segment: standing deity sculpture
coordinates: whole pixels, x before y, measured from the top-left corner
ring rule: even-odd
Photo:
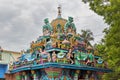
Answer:
[[[44,19],[45,26],[44,24],[43,28],[43,35],[46,36],[50,35],[53,31],[53,29],[49,22],[48,18]]]
[[[57,27],[57,32],[58,34],[62,33],[62,28],[60,24],[58,24]]]
[[[73,18],[72,17],[68,17],[68,20],[64,27],[64,32],[67,33],[76,33],[76,28],[74,23],[73,22]]]
[[[31,71],[31,79],[34,80],[38,80],[37,74],[36,71],[32,70]]]
[[[22,73],[22,80],[27,80],[27,76],[28,77],[26,72],[24,70]]]
[[[72,64],[75,62],[70,58],[73,58],[72,51],[72,49],[69,49],[69,52],[67,54],[67,59],[71,61],[71,65]]]
[[[55,52],[55,50],[52,54],[52,61],[55,62],[57,58],[57,56]]]
[[[88,58],[86,64],[86,65],[93,66],[94,66],[94,56],[91,51],[91,50],[88,49],[88,53],[87,51],[88,55]]]

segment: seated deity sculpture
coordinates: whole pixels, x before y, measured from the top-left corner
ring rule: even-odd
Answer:
[[[44,19],[45,26],[44,24],[43,28],[43,35],[46,36],[50,35],[53,31],[53,29],[48,20],[48,18]]]
[[[67,33],[76,33],[76,28],[74,23],[73,22],[73,18],[72,17],[68,17],[68,20],[64,27],[64,32]]]

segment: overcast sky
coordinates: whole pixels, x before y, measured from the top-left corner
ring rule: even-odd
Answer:
[[[89,9],[89,8],[88,4],[84,4],[81,0],[0,0],[0,46],[4,49],[15,51],[20,51],[23,49],[25,50],[29,48],[31,41],[36,40],[38,36],[42,34],[42,30],[41,32],[42,27],[44,24],[43,20],[46,18],[49,18],[50,22],[57,17],[57,8],[59,4],[62,6],[62,17],[66,19],[70,16],[74,17],[74,23],[75,23],[77,28],[77,32],[80,33],[80,30],[83,29],[89,29],[93,32],[95,40],[94,39],[94,43],[99,42],[101,41],[99,40],[103,37],[103,33],[102,32],[105,27],[107,27],[107,26],[104,22],[102,17],[99,16]]]

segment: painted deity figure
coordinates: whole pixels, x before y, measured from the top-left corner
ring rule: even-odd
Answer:
[[[80,71],[81,70],[76,70],[74,76],[74,80],[78,80],[79,75]]]
[[[50,61],[51,63],[51,57],[49,53],[48,55],[48,59],[47,57],[49,63]]]
[[[68,58],[71,62],[72,65],[74,62],[71,58],[73,57],[72,53],[72,49],[69,49],[69,52],[67,54],[67,60]]]
[[[76,33],[76,28],[74,23],[73,22],[73,18],[72,17],[68,17],[68,20],[64,27],[65,34],[66,33]]]
[[[22,80],[27,80],[27,76],[26,72],[22,72]]]
[[[47,42],[45,46],[45,49],[49,49],[52,48],[52,40],[51,40]]]
[[[55,50],[52,54],[52,61],[55,62],[57,58],[57,56],[55,52]]]
[[[88,50],[88,59],[86,63],[87,65],[91,65],[93,66],[95,65],[91,63],[94,63],[94,55],[90,52],[92,51]]]
[[[79,55],[80,57],[79,51],[77,50],[74,55],[75,60],[75,64],[78,65],[80,65],[79,59],[80,61]]]
[[[39,52],[40,60],[40,64],[44,63],[46,61],[48,57],[48,53],[44,50],[44,52],[40,47]]]
[[[38,78],[36,72],[33,70],[31,70],[31,76],[32,80],[38,80]]]
[[[43,35],[48,36],[46,35],[50,35],[53,31],[53,29],[49,22],[48,18],[44,19],[45,26],[44,24],[43,28]]]
[[[60,24],[58,24],[57,27],[57,32],[58,34],[62,33],[62,28]]]

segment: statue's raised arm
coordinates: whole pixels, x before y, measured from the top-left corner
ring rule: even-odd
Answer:
[[[48,18],[44,19],[45,26],[44,24],[43,28],[43,35],[48,36],[46,35],[50,35],[53,31],[53,28],[50,24]]]
[[[74,23],[73,22],[73,18],[72,17],[68,17],[68,20],[64,27],[64,32],[67,33],[76,33],[76,28]]]

